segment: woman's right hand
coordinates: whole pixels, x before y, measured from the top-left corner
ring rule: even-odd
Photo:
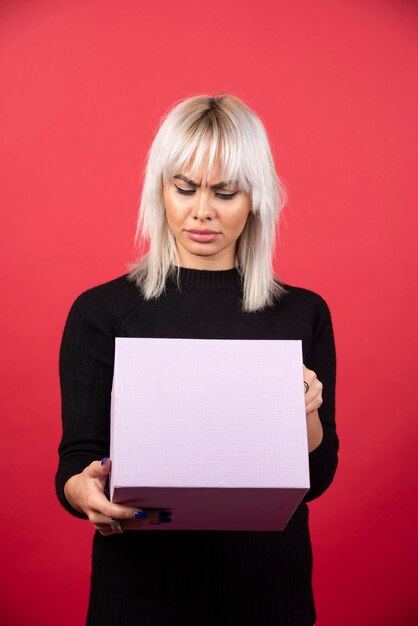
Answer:
[[[96,529],[104,536],[115,534],[110,525],[112,519],[120,522],[123,530],[134,529],[140,529],[149,525],[159,524],[164,519],[171,519],[171,513],[160,518],[160,509],[149,509],[145,511],[109,502],[104,492],[107,479],[111,466],[111,460],[106,458],[101,461],[94,461],[79,474],[74,475],[65,483],[64,490],[65,497],[73,508],[85,514]],[[144,519],[144,514],[148,516]]]

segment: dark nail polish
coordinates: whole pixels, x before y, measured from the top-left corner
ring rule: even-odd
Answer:
[[[148,513],[144,511],[137,511],[134,513],[134,517],[138,519],[144,519],[148,518]]]
[[[172,511],[170,510],[164,510],[159,512],[159,515],[172,515]]]
[[[171,516],[170,518],[166,517],[168,518],[160,518],[160,522],[163,523],[168,523],[172,522]]]
[[[103,466],[106,462],[108,459],[108,457],[104,457],[101,461],[101,465]]]

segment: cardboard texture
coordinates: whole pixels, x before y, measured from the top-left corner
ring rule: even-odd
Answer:
[[[110,496],[112,501],[143,509],[172,509],[173,523],[145,527],[141,530],[283,530],[288,521],[310,486],[301,340],[244,340],[149,338],[117,338],[115,342],[115,361],[111,403],[111,460]]]

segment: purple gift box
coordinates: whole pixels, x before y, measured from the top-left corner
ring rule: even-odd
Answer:
[[[302,345],[300,340],[243,340],[151,338],[117,338],[115,342],[115,359],[111,403],[111,460],[110,495],[113,502],[140,508],[170,509],[174,512],[172,524],[143,527],[148,530],[282,530],[310,487],[307,431],[304,395]]]

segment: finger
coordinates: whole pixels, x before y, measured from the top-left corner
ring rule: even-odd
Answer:
[[[104,457],[101,461],[93,461],[85,470],[91,477],[98,478],[105,478],[109,474],[111,467],[111,461],[108,457]]]
[[[149,515],[148,519],[140,521],[133,519],[126,521],[122,521],[122,526],[128,529],[139,529],[144,526],[154,525],[158,525],[162,523],[162,520],[171,520],[172,511],[165,509],[157,509],[153,510],[148,510]],[[165,513],[161,516],[160,518],[160,513]]]
[[[149,515],[148,519],[139,520],[132,518],[127,520],[125,519],[119,519],[123,531],[128,530],[138,530],[146,526],[151,525],[160,524],[159,508],[158,509],[148,511]],[[103,531],[106,535],[115,533],[111,527],[111,518],[108,518],[100,514],[92,514],[89,518],[96,530]]]
[[[108,516],[96,511],[91,511],[89,514],[89,521],[96,527],[102,527],[110,524],[112,519],[116,519],[123,523],[123,528],[140,527],[159,520],[159,510],[153,511],[146,511],[147,517],[138,517],[132,516],[128,518],[124,518],[115,516]]]
[[[319,409],[323,402],[322,398],[314,398],[306,404],[305,409],[306,414],[311,413]]]
[[[161,522],[160,515],[161,511],[167,512],[167,509],[151,509],[146,512],[148,516],[146,519],[139,519],[135,517],[128,519],[119,519],[124,530],[125,529],[139,529],[145,526],[158,524]],[[164,513],[164,520],[171,516],[171,510],[169,515]]]
[[[303,376],[304,380],[308,382],[311,387],[312,385],[317,378],[317,375],[315,371],[308,368],[304,365],[303,366]]]
[[[129,507],[110,502],[102,492],[98,491],[93,491],[88,498],[88,506],[92,513],[99,513],[108,518],[121,519],[132,519],[130,518],[146,519],[145,515],[143,515],[148,513],[139,508]]]
[[[312,370],[309,370],[304,364],[303,366],[303,380],[304,388],[305,400],[305,404],[307,401],[306,396],[310,391],[312,383],[312,379],[313,379],[312,375],[315,374]]]

